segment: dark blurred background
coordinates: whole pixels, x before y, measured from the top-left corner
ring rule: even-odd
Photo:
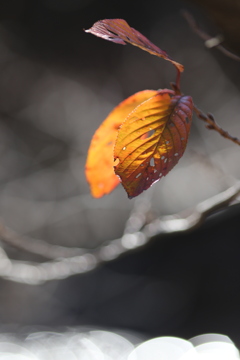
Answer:
[[[170,82],[175,80],[175,70],[171,64],[130,46],[118,46],[83,32],[97,20],[107,18],[123,18],[185,67],[182,82],[183,93],[192,95],[196,104],[205,112],[212,112],[221,126],[235,135],[240,135],[239,63],[227,57],[216,49],[206,49],[202,40],[190,28],[181,14],[181,9],[188,9],[204,30],[213,36],[223,34],[226,40],[224,45],[234,52],[239,53],[239,32],[222,24],[220,13],[233,25],[233,14],[240,14],[239,1],[229,1],[227,11],[225,1],[210,1],[200,9],[198,1],[156,0],[143,1],[77,0],[0,0],[0,214],[4,224],[20,234],[63,246],[93,248],[101,243],[121,236],[133,204],[120,187],[107,197],[97,200],[91,198],[84,174],[84,165],[92,134],[115,105],[136,91],[169,87]],[[195,231],[153,239],[147,247],[122,257],[89,273],[36,286],[17,283],[5,280],[0,281],[0,321],[4,332],[35,326],[39,329],[87,325],[117,329],[131,330],[148,336],[174,335],[188,338],[204,332],[216,332],[228,334],[240,347],[240,260],[240,234],[239,225],[240,207],[236,205],[213,216]],[[194,118],[188,149],[176,168],[164,179],[149,190],[152,197],[152,209],[156,216],[172,214],[190,207],[230,187],[240,175],[238,147],[216,133],[207,130],[201,121]],[[6,251],[12,259],[44,261],[17,249],[4,245]]]

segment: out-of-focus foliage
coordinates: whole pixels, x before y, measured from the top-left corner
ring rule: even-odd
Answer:
[[[239,360],[239,352],[237,348],[230,338],[226,336],[218,334],[205,334],[186,340],[178,337],[164,336],[143,341],[143,339],[137,334],[132,334],[125,332],[118,333],[113,331],[105,331],[103,330],[75,328],[64,332],[50,331],[36,331],[28,334],[24,333],[18,336],[12,333],[4,333],[0,335],[0,360],[44,360],[48,359],[55,360],[69,359],[78,360],[148,360],[158,360],[158,358],[180,360]]]

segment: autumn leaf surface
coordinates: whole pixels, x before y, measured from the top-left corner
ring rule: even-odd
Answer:
[[[120,176],[123,186],[128,194],[129,198],[135,197],[150,187],[153,183],[157,181],[167,174],[177,163],[184,153],[188,139],[192,118],[192,113],[193,105],[191,96],[172,96],[171,90],[160,90],[158,93],[141,104],[131,112],[119,130],[114,150],[115,168],[115,173]]]
[[[121,19],[104,19],[97,22],[89,29],[85,31],[94,35],[102,38],[109,41],[125,45],[127,42],[142,49],[152,54],[170,61],[181,73],[184,69],[183,65],[175,61],[164,51],[159,48],[151,42],[144,36],[139,32],[133,28],[129,26],[125,20]]]
[[[99,198],[106,194],[110,193],[120,182],[119,177],[114,173],[113,164],[113,152],[119,126],[122,124],[129,113],[140,104],[158,93],[158,91],[150,90],[146,90],[137,93],[131,96],[119,104],[108,116],[96,131],[93,137],[89,148],[86,166],[86,177],[91,189],[91,193],[95,198]]]

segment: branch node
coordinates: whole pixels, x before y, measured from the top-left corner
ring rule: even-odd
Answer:
[[[210,130],[214,130],[215,129],[213,125],[206,125],[206,129],[207,128]]]
[[[214,118],[213,114],[209,113],[207,113],[207,117],[211,119],[211,120],[215,122],[215,118]]]

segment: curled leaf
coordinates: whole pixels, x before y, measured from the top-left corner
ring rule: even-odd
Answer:
[[[106,40],[125,45],[127,42],[142,49],[152,54],[170,61],[181,73],[184,69],[183,65],[175,61],[164,51],[159,48],[151,42],[144,36],[139,32],[133,28],[129,26],[125,20],[121,19],[104,19],[106,20],[101,20],[95,23],[90,29],[86,30],[86,32],[91,33],[96,36],[100,37]]]
[[[89,148],[85,171],[87,180],[90,185],[92,196],[99,198],[106,194],[110,193],[119,183],[120,181],[119,177],[114,173],[113,164],[113,152],[119,126],[121,125],[127,116],[133,109],[146,100],[158,93],[157,91],[151,90],[147,90],[136,93],[119,104],[108,116],[96,131],[93,137]]]
[[[189,96],[170,96],[173,94],[168,90],[161,90],[155,95],[141,104],[136,108],[129,115],[119,130],[114,151],[115,167],[115,173],[120,176],[123,186],[128,194],[129,198],[135,197],[151,186],[155,182],[168,173],[177,163],[184,153],[188,139],[191,124],[193,107],[192,98]]]

